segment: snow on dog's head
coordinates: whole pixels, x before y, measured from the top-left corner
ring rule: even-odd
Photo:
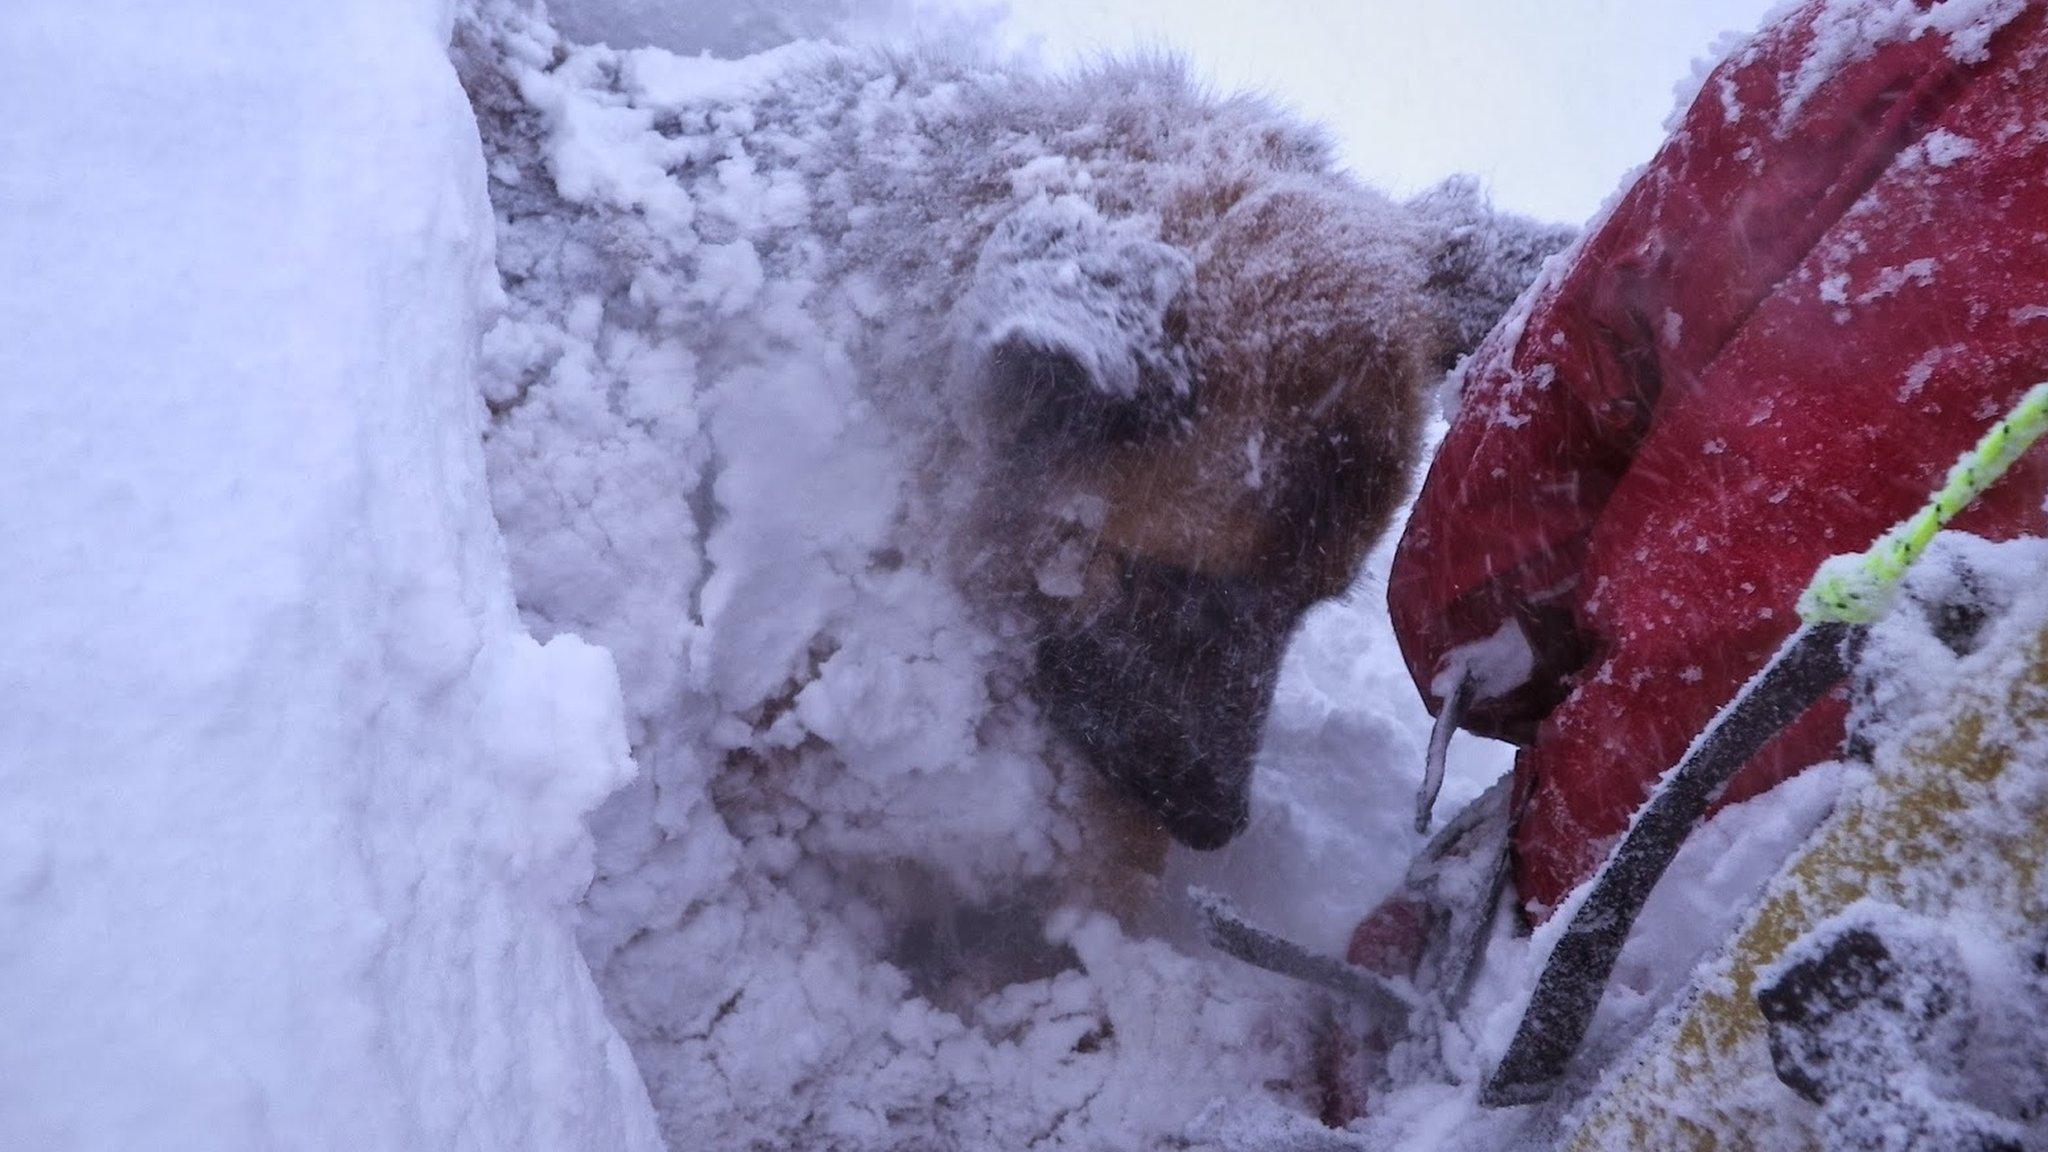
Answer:
[[[804,44],[735,63],[567,45],[533,14],[489,5],[466,24],[459,51],[491,162],[508,308],[485,339],[494,497],[525,611],[536,631],[575,630],[616,654],[643,776],[603,812],[585,949],[673,1124],[687,1132],[717,1100],[776,1145],[833,1121],[824,1107],[784,1116],[789,1091],[844,1092],[888,1108],[974,1114],[997,1081],[897,1084],[858,1038],[901,1026],[897,1005],[950,979],[929,945],[973,919],[921,924],[910,910],[940,893],[1004,909],[1037,884],[1073,895],[1148,822],[1200,847],[1223,843],[1243,825],[1250,767],[1284,643],[1308,605],[1343,589],[1410,482],[1423,384],[1534,271],[1535,244],[1511,273],[1471,258],[1475,231],[1514,232],[1454,188],[1453,207],[1395,204],[1336,173],[1318,136],[1262,102],[1205,95],[1173,66],[1140,61],[1053,81],[945,49],[896,56]],[[1252,1042],[1233,1071],[1177,1074],[1147,1089],[1160,1116],[1187,1115],[1215,1075],[1246,1085],[1306,1075],[1303,1032]],[[759,1049],[779,1003],[834,1017],[821,1048]],[[1112,1080],[1135,1067],[1098,1041],[1053,1053]],[[1243,1025],[1193,1012],[1152,1047],[1202,1051],[1201,1029]],[[1050,977],[1074,952],[1041,949],[997,981]],[[744,1090],[704,1080],[738,1060],[757,1078]],[[1090,928],[1090,955],[1125,946]],[[1052,999],[1111,997],[1096,983]]]

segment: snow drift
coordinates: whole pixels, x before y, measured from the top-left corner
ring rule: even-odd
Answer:
[[[0,668],[0,1025],[0,1143],[19,1148],[654,1148],[645,1092],[593,989],[568,923],[591,867],[582,815],[630,772],[610,658],[570,637],[538,645],[519,628],[484,484],[472,351],[490,280],[490,218],[476,133],[444,51],[450,16],[434,3],[76,5],[28,0],[0,10],[0,329],[0,515],[10,539],[0,581],[12,632]]]

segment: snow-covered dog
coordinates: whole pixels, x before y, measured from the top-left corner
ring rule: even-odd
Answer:
[[[1286,640],[1309,605],[1342,591],[1410,485],[1428,384],[1506,308],[1562,234],[1491,214],[1465,184],[1397,204],[1338,173],[1320,136],[1262,101],[1207,95],[1170,63],[1124,63],[1054,80],[944,49],[899,55],[800,45],[733,63],[567,45],[534,13],[488,6],[469,20],[459,52],[487,145],[509,304],[486,342],[494,495],[525,609],[538,631],[577,630],[617,654],[644,776],[603,818],[588,951],[638,1046],[707,1044],[746,983],[733,963],[674,973],[675,949],[735,957],[765,948],[905,959],[885,893],[899,881],[992,898],[1073,867],[1104,820],[1102,778],[1187,845],[1216,847],[1245,827],[1252,758]],[[866,986],[848,997],[891,1004],[903,991]]]

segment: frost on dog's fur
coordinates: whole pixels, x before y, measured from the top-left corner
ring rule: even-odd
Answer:
[[[491,162],[506,308],[485,338],[491,481],[524,612],[539,635],[573,630],[616,654],[642,774],[598,818],[599,876],[587,900],[583,947],[677,1146],[848,1148],[1159,1145],[1221,1099],[1240,1109],[1304,1110],[1310,1091],[1310,1006],[1262,976],[1127,934],[1148,902],[1141,819],[1083,764],[1094,734],[1129,729],[1114,679],[1077,677],[1063,717],[1045,714],[1047,636],[1146,659],[1190,633],[1187,604],[1215,612],[1210,724],[1192,752],[1246,772],[1286,632],[1308,603],[1341,590],[1409,483],[1422,384],[1468,337],[1480,276],[1442,271],[1460,233],[1432,212],[1387,201],[1334,174],[1320,139],[1258,101],[1210,97],[1167,63],[1120,64],[1062,81],[1015,73],[958,50],[892,55],[800,44],[734,62],[570,45],[519,6],[486,5],[465,18],[457,49]],[[1143,675],[1122,685],[1138,706],[1176,686]],[[1130,607],[1147,598],[1174,607],[1166,626]],[[1125,793],[1173,790],[1150,778],[1121,780]]]

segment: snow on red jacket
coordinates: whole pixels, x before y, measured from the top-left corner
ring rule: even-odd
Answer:
[[[1495,695],[1474,709],[1468,728],[1523,744],[1516,770],[1529,801],[1516,833],[1518,892],[1542,916],[1603,858],[1654,780],[1796,625],[1795,597],[1824,557],[1861,548],[1924,501],[1949,464],[2048,367],[2048,39],[2041,0],[1824,0],[1795,9],[1714,70],[1659,154],[1573,251],[1561,258],[1466,366],[1461,405],[1431,470],[1394,563],[1389,600],[1410,672],[1434,707],[1449,684],[1444,670],[1471,656]],[[1746,799],[1837,749],[1845,706],[1836,698],[1818,705],[1738,774],[1725,799]],[[1957,526],[1994,537],[2041,533],[2048,469],[2038,451]]]

